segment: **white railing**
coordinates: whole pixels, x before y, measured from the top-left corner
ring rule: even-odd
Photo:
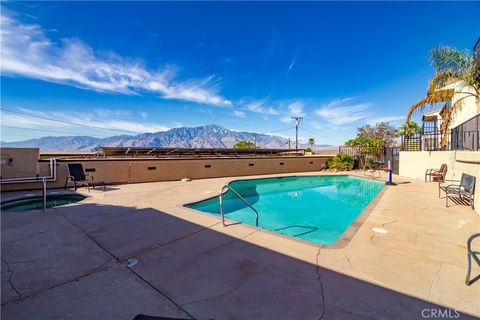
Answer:
[[[52,181],[56,181],[57,176],[56,163],[56,159],[51,157],[49,166],[50,170],[49,176],[43,176],[27,177],[17,178],[1,179],[0,184],[26,183],[31,183],[40,182],[42,183],[42,187],[43,195],[42,193],[43,204],[42,208],[44,213],[46,211],[47,203],[47,182]]]

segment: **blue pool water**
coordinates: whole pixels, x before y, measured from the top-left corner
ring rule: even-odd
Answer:
[[[17,212],[30,210],[41,209],[43,208],[43,198],[39,197],[24,199],[6,202],[0,205],[1,211]],[[78,202],[86,198],[80,195],[60,195],[56,196],[50,195],[47,198],[47,208],[55,207],[77,202]]]
[[[350,176],[304,176],[302,177],[288,177],[233,181],[228,185],[243,196],[259,213],[259,227],[286,235],[317,243],[326,245],[335,243],[348,227],[381,190],[384,183]],[[230,191],[224,195],[225,217],[240,222],[255,225],[255,213]],[[220,215],[219,196],[210,199],[188,205],[186,206],[199,211]]]

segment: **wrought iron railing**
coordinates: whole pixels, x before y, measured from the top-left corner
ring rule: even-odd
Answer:
[[[363,153],[360,149],[364,149],[360,147],[341,146],[339,146],[339,147],[339,153],[343,153],[348,154],[352,156],[354,156]]]
[[[429,131],[431,132],[414,134],[409,136],[402,136],[402,151],[439,151],[448,150],[449,140],[450,142],[449,136],[447,136],[445,142],[447,146],[442,146],[442,140],[443,136],[440,131]]]
[[[424,132],[407,136],[402,136],[401,141],[402,151],[438,151],[465,150],[476,151],[480,150],[480,114],[452,129],[450,131],[444,138],[442,132],[439,130]]]
[[[474,117],[451,130],[451,142],[453,150],[463,150],[476,151],[480,150],[480,113]]]

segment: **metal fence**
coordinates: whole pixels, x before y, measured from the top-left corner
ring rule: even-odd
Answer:
[[[465,150],[476,151],[480,150],[480,114],[479,114],[451,130],[451,144],[453,150]]]
[[[439,131],[432,131],[427,133],[420,133],[409,136],[402,136],[402,151],[436,151],[449,150],[450,139],[448,134],[446,140],[447,147],[442,147],[442,140],[443,134]]]
[[[374,159],[368,158],[369,160],[373,161],[377,164],[382,164],[387,165],[389,160],[392,167],[394,173],[398,174],[399,168],[399,155],[400,147],[382,147],[378,155]],[[366,163],[368,162],[365,155],[364,148],[360,147],[339,146],[339,153],[345,153],[358,158],[358,167],[365,167]]]
[[[355,147],[343,146],[339,146],[339,152],[337,153],[343,153],[348,154],[352,156],[354,156],[362,153],[360,151],[359,149],[361,148]]]
[[[423,131],[420,133],[409,136],[402,136],[402,141],[401,145],[402,151],[436,151],[465,150],[476,151],[480,150],[480,114],[452,129],[450,131],[445,138],[445,145],[442,145],[442,140],[443,136],[440,130],[429,131],[427,132]]]

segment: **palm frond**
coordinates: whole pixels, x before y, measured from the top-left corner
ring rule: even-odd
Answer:
[[[437,103],[445,102],[445,106],[441,110],[440,114],[443,120],[442,125],[443,138],[442,139],[442,145],[446,146],[446,138],[453,115],[461,106],[464,99],[468,97],[475,97],[478,106],[480,103],[480,69],[471,53],[467,50],[459,50],[453,47],[441,45],[431,50],[430,55],[430,60],[437,72],[429,83],[427,96],[414,104],[409,108],[406,119],[407,124],[414,113],[423,111],[427,105],[433,105]],[[458,100],[452,105],[448,102],[452,100],[454,93],[455,93],[464,96]],[[445,86],[455,82],[455,89],[445,89]],[[462,90],[467,87],[469,90]]]
[[[432,94],[436,91],[441,90],[447,85],[454,82],[459,81],[459,76],[454,73],[447,71],[442,71],[444,72],[439,72],[435,74],[431,81],[429,82],[428,89],[428,94]]]
[[[406,122],[410,122],[412,115],[416,112],[422,112],[427,105],[434,105],[434,104],[448,101],[452,99],[454,93],[454,89],[448,89],[446,90],[438,90],[431,93],[411,106],[407,113]]]
[[[447,143],[447,136],[449,132],[450,125],[453,118],[453,115],[461,108],[463,104],[463,100],[469,97],[470,96],[466,96],[459,99],[448,108],[444,108],[441,113],[442,117],[442,123],[441,128],[442,132],[441,147],[445,147]]]
[[[472,62],[472,56],[468,50],[464,50],[462,51],[450,46],[441,45],[431,50],[430,55],[430,60],[435,69],[439,72],[445,71],[449,71],[457,73],[462,73],[469,68]]]

